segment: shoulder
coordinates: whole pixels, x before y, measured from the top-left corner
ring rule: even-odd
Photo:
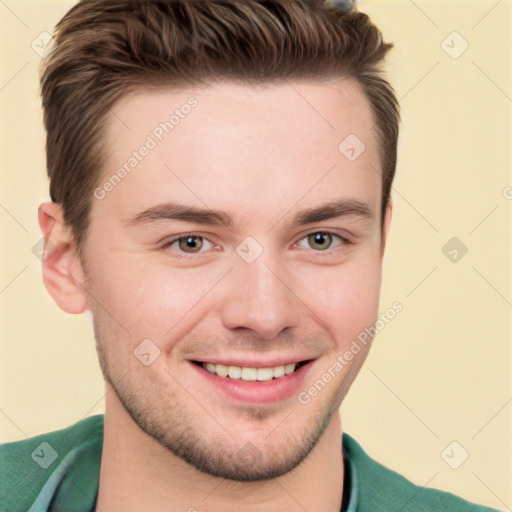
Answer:
[[[0,507],[2,511],[17,510],[28,510],[41,495],[45,494],[49,499],[70,480],[77,478],[71,473],[77,467],[88,469],[99,469],[103,436],[103,415],[96,415],[80,421],[67,428],[15,442],[0,444]],[[97,475],[94,471],[89,476],[92,486]]]
[[[370,458],[357,441],[348,434],[343,433],[343,448],[355,472],[358,493],[357,512],[368,512],[378,510],[409,512],[439,512],[448,510],[452,512],[490,512],[496,510],[469,502],[451,493],[435,489],[418,486],[401,475]]]

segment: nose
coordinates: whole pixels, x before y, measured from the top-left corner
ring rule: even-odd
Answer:
[[[293,289],[293,283],[288,272],[283,272],[282,267],[277,264],[275,258],[267,257],[265,251],[257,260],[251,263],[247,263],[240,258],[235,264],[235,268],[229,273],[223,285],[223,294],[221,308],[221,319],[225,327],[232,330],[241,329],[247,329],[253,331],[259,338],[269,340],[274,339],[287,328],[297,326],[299,321],[301,309],[304,305]]]

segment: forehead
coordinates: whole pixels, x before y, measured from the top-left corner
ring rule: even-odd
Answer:
[[[261,210],[268,209],[278,216],[280,204],[288,209],[299,201],[305,206],[345,194],[376,205],[381,195],[378,150],[373,128],[374,123],[370,105],[356,81],[346,79],[330,83],[312,82],[292,82],[259,89],[251,86],[225,82],[212,84],[204,89],[164,89],[134,93],[126,96],[114,106],[108,120],[106,138],[108,163],[102,177],[103,183],[124,167],[122,182],[105,198],[123,215],[135,212],[136,208],[178,199],[182,202],[226,208],[242,214],[249,201],[258,201]]]
[[[173,136],[185,131],[187,125],[194,124],[194,130],[209,131],[220,128],[225,131],[230,126],[235,129],[259,130],[261,122],[272,121],[266,128],[267,133],[284,132],[302,136],[304,142],[315,139],[315,135],[336,134],[335,138],[342,136],[348,129],[352,129],[370,144],[367,131],[372,129],[374,121],[370,105],[359,84],[353,79],[347,78],[325,82],[297,81],[259,87],[230,82],[218,82],[202,88],[165,88],[135,91],[122,97],[110,111],[108,122],[108,131],[110,135],[124,134],[123,139],[129,141],[131,135],[139,136],[139,132],[152,133],[162,122],[171,121]],[[290,120],[302,121],[300,125],[289,125]],[[187,118],[193,119],[185,123],[180,122]]]

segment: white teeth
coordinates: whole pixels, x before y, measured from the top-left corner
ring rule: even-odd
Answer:
[[[220,364],[204,363],[201,365],[209,372],[217,375],[221,377],[228,377],[232,379],[247,381],[268,381],[277,378],[281,378],[294,372],[297,364],[293,363],[274,367],[261,368],[251,367],[228,366]]]
[[[234,379],[240,379],[242,374],[242,370],[240,367],[234,366],[229,366],[228,369],[228,374],[229,378]]]
[[[272,368],[258,368],[257,371],[257,380],[260,381],[267,381],[271,380],[274,376],[274,372]]]
[[[253,381],[257,380],[258,372],[259,371],[255,368],[251,367],[243,367],[241,371],[241,376],[242,380],[247,381]]]
[[[228,367],[224,365],[221,364],[215,365],[212,364],[213,369],[212,373],[216,373],[218,375],[222,377],[227,377],[228,375]]]
[[[275,378],[279,378],[284,376],[285,374],[285,366],[281,365],[273,368],[273,377]]]
[[[284,368],[285,374],[288,375],[294,372],[296,364],[286,364]]]

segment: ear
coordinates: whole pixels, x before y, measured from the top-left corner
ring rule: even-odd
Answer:
[[[59,204],[52,202],[47,202],[40,205],[38,211],[39,224],[44,236],[44,249],[42,253],[42,267],[43,281],[47,291],[61,309],[69,313],[79,314],[89,309],[87,298],[87,293],[83,286],[84,276],[82,265],[77,255],[74,238],[69,227],[64,221],[62,208]]]
[[[392,215],[392,206],[391,201],[389,201],[385,211],[385,215],[381,237],[381,260],[383,257],[386,244],[390,228]]]

